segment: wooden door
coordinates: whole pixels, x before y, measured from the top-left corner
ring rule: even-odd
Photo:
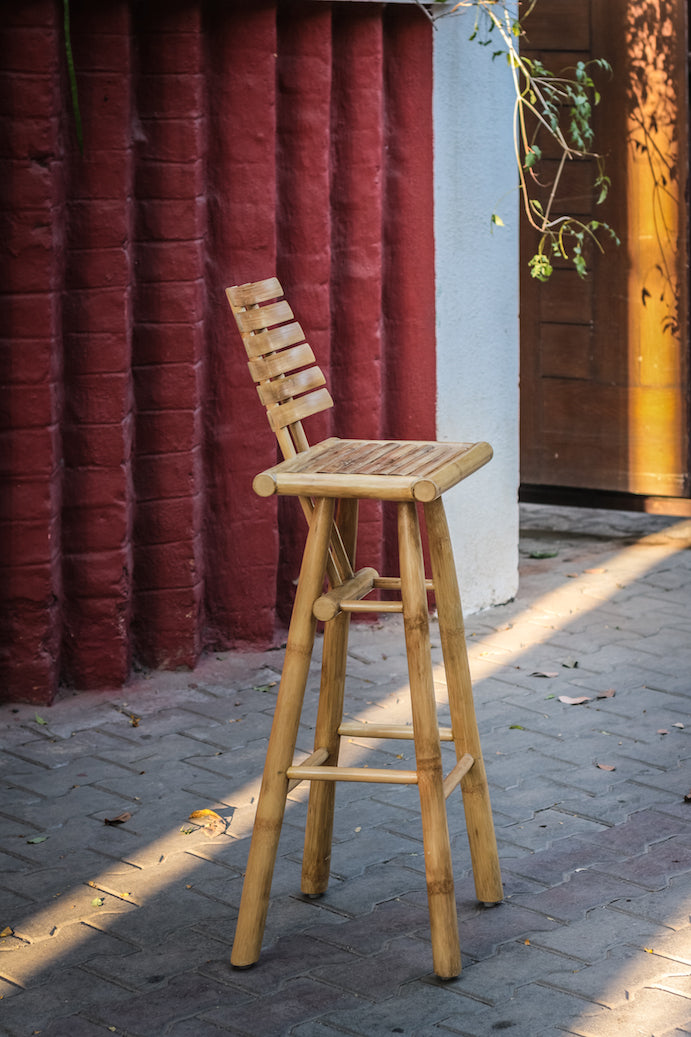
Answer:
[[[529,500],[541,496],[538,487],[559,487],[676,498],[689,496],[688,251],[687,244],[688,109],[686,0],[541,0],[526,24],[528,37],[523,53],[541,57],[553,71],[593,57],[605,57],[613,67],[612,80],[601,79],[603,100],[595,113],[596,150],[606,155],[612,187],[605,205],[594,205],[591,162],[572,162],[561,193],[561,210],[608,221],[621,237],[621,247],[607,243],[604,256],[589,249],[589,277],[584,281],[566,264],[559,265],[546,285],[531,279],[527,265],[538,237],[525,223],[522,234],[521,335],[521,478]],[[549,168],[542,176],[548,191]]]

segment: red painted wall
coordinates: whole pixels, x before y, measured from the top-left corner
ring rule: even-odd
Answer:
[[[222,294],[224,286],[278,273],[329,380],[337,407],[313,419],[308,435],[434,436],[434,251],[432,235],[432,50],[430,24],[415,6],[249,0],[196,2],[71,1],[72,35],[84,132],[84,155],[76,146],[65,68],[61,2],[26,0],[3,10],[0,184],[3,296],[0,348],[1,419],[0,696],[49,703],[61,681],[79,688],[121,686],[135,661],[147,667],[192,667],[203,648],[272,643],[287,618],[305,530],[296,502],[259,500],[251,491],[252,476],[276,458],[276,446],[247,373],[244,353]],[[360,562],[386,567],[389,520],[375,503],[363,507]]]

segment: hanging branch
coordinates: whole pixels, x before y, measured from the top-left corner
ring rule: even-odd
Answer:
[[[548,280],[553,270],[552,261],[556,257],[570,260],[581,278],[588,274],[583,248],[588,240],[601,251],[605,251],[598,237],[607,234],[619,245],[619,238],[607,223],[595,219],[584,220],[572,215],[554,215],[559,184],[568,161],[589,159],[597,166],[592,188],[598,192],[597,205],[605,201],[610,185],[602,156],[592,150],[594,135],[591,124],[592,110],[601,101],[590,71],[612,72],[609,64],[600,58],[554,74],[540,60],[522,57],[518,44],[524,33],[523,23],[539,0],[526,0],[521,17],[514,16],[507,0],[460,0],[449,10],[434,14],[419,0],[415,0],[432,22],[467,9],[475,9],[475,22],[470,38],[487,47],[499,36],[503,47],[493,52],[492,58],[505,57],[511,70],[515,95],[514,118],[514,145],[522,204],[529,223],[540,234],[537,251],[529,262],[532,277],[542,281]],[[540,133],[547,133],[557,145],[560,157],[547,202],[543,204],[535,195],[543,187],[538,176],[544,151],[537,143]],[[491,219],[493,225],[503,226],[501,218],[494,212]],[[481,35],[481,18],[486,31]]]
[[[71,39],[69,0],[63,0],[63,22],[67,67],[76,133],[80,151],[83,155],[83,133],[76,78]]]

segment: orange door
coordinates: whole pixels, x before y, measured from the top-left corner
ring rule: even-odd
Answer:
[[[553,71],[593,57],[605,57],[613,67],[612,80],[600,75],[602,102],[595,112],[595,149],[605,155],[612,186],[606,203],[595,206],[590,162],[571,162],[561,190],[560,210],[610,222],[622,240],[619,248],[608,242],[603,256],[589,249],[589,277],[584,281],[565,263],[558,266],[547,284],[531,280],[527,265],[538,237],[525,222],[522,235],[521,334],[521,474],[523,486],[576,488],[668,497],[690,497],[689,476],[688,253],[687,243],[688,107],[687,20],[685,0],[541,0],[526,24],[528,37],[523,54],[539,56]],[[541,173],[545,193],[549,191],[550,168]]]

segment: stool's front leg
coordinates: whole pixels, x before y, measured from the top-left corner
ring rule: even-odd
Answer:
[[[287,770],[293,763],[299,723],[313,647],[316,625],[312,610],[314,602],[322,592],[335,502],[327,497],[316,501],[312,516],[291,619],[281,680],[276,705],[254,826],[231,959],[233,966],[245,967],[256,962],[260,953],[267,913],[272,879],[288,789]]]
[[[428,609],[424,578],[424,565],[416,505],[411,502],[398,505],[398,524],[402,602],[409,675],[418,785],[420,799],[434,969],[440,978],[454,978],[461,970],[461,961],[449,834],[443,785],[442,765],[430,649]]]
[[[461,780],[461,787],[477,898],[482,902],[493,903],[502,901],[503,893],[499,861],[488,787],[475,714],[461,603],[451,542],[442,500],[438,499],[424,505],[442,648],[445,667],[452,726],[457,759],[469,752],[475,763]]]

